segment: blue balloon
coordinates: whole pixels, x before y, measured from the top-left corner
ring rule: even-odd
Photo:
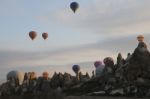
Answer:
[[[78,73],[80,69],[80,66],[78,65],[73,65],[72,70],[76,73]]]
[[[70,5],[70,7],[74,13],[75,13],[78,8],[79,8],[79,4],[76,2],[72,2]]]

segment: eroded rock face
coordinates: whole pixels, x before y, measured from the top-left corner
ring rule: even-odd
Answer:
[[[94,76],[94,71],[92,79],[87,72],[84,76],[81,71],[78,76],[79,76],[79,80],[74,76],[68,73],[64,73],[64,74],[55,72],[51,79],[50,78],[46,79],[42,77],[39,77],[37,79],[35,73],[26,73],[24,77],[24,81],[22,85],[18,86],[13,86],[13,80],[10,81],[12,82],[7,82],[1,85],[0,88],[0,95],[5,95],[3,96],[12,95],[25,95],[29,93],[32,95],[36,95],[35,96],[44,94],[45,95],[49,94],[53,94],[57,95],[63,92],[70,95],[85,95],[90,93],[94,93],[98,91],[103,91],[108,95],[118,94],[123,95],[131,95],[148,96],[150,92],[150,52],[148,51],[146,43],[140,41],[137,47],[132,54],[128,54],[128,55],[126,59],[122,57],[121,53],[119,53],[117,59],[117,63],[115,64],[112,58],[109,57],[105,58],[104,64],[105,63],[104,69],[99,69],[101,70],[99,76]],[[31,76],[28,75],[31,74]]]
[[[150,53],[147,48],[147,45],[143,42],[139,42],[138,47],[137,47],[132,55],[132,56],[129,61],[129,63],[126,67],[126,72],[128,80],[132,81],[138,79],[136,78],[140,77],[147,79],[150,79],[150,74],[149,76],[150,70]]]
[[[115,91],[114,90],[122,88],[124,91],[123,95],[138,95],[142,96],[147,94],[148,91],[149,93],[150,87],[150,52],[148,51],[146,43],[140,41],[137,47],[132,54],[128,54],[127,58],[125,60],[122,56],[120,52],[118,55],[117,62],[117,64],[107,64],[107,60],[102,75],[98,77],[92,77],[92,79],[84,84],[78,88],[79,92],[83,91],[88,93],[93,91],[103,90],[108,94],[109,94]],[[77,90],[76,88],[75,90]],[[85,94],[84,92],[83,94]]]

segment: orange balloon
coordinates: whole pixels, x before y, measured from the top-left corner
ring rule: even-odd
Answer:
[[[43,74],[43,78],[47,78],[46,79],[49,77],[49,73],[47,72],[43,72],[42,76]]]
[[[29,33],[29,37],[33,40],[36,38],[37,34],[35,31],[30,31]]]
[[[42,36],[44,40],[48,38],[48,33],[43,33]]]
[[[143,35],[139,35],[138,37],[137,35],[137,39],[139,42],[143,42],[144,38],[144,36]]]

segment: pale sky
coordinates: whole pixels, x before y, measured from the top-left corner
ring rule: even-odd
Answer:
[[[48,71],[51,75],[54,71],[61,72],[68,72],[73,74],[72,67],[73,64],[79,64],[83,72],[87,71],[91,73],[94,69],[93,62],[97,60],[102,60],[108,56],[113,57],[114,61],[118,53],[121,52],[125,58],[128,52],[133,52],[138,43],[136,39],[137,35],[141,34],[145,36],[145,40],[149,47],[150,44],[150,27],[150,15],[149,11],[150,7],[150,0],[0,0],[0,40],[0,79],[5,79],[5,75],[11,70],[30,71],[35,71],[40,75],[44,71]],[[70,8],[70,3],[73,1],[77,1],[80,6],[75,15]],[[37,38],[33,41],[29,38],[28,34],[30,30],[36,31],[38,34]],[[43,40],[41,36],[43,32],[48,32],[49,36],[48,40]]]

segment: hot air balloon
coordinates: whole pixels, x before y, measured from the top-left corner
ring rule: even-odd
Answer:
[[[104,64],[103,66],[101,61],[96,61],[95,60],[94,65],[96,69],[95,71],[96,75],[97,76],[101,76],[104,66]]]
[[[30,31],[29,33],[29,37],[33,40],[36,38],[37,34],[35,31]]]
[[[139,35],[138,34],[137,39],[139,42],[143,42],[144,38],[144,36],[143,35]]]
[[[78,65],[73,65],[72,69],[77,75],[80,70],[80,66]]]
[[[37,76],[35,72],[31,72],[30,77],[31,80],[33,80],[37,79]]]
[[[94,64],[95,68],[96,68],[102,65],[102,62],[100,61],[95,61]]]
[[[16,81],[13,83],[17,84],[16,83],[18,79],[18,83],[20,86],[23,82],[24,78],[24,73],[19,71],[10,71],[9,73],[8,71],[7,77],[7,81],[8,79],[11,83],[11,81]]]
[[[44,79],[48,79],[49,77],[49,73],[47,72],[43,72],[43,74],[42,74]]]
[[[97,76],[101,76],[104,68],[104,65],[100,65],[102,66],[98,66],[95,71],[96,75]]]
[[[113,58],[109,57],[106,57],[103,61],[104,64],[107,65],[114,65],[114,61]]]
[[[75,13],[78,8],[79,8],[79,4],[76,2],[72,2],[70,5],[70,7],[74,13]]]
[[[45,41],[48,37],[48,33],[43,33],[42,36]]]

